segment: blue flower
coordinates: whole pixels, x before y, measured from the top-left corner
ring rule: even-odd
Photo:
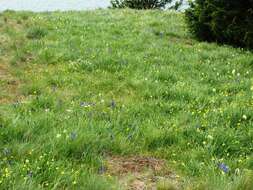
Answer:
[[[71,132],[70,137],[71,140],[75,140],[77,137],[77,133],[75,132]]]
[[[116,102],[113,100],[112,100],[110,105],[113,110],[116,106]]]
[[[94,105],[94,103],[85,102],[81,102],[80,105],[82,107],[89,107]]]
[[[230,169],[229,168],[226,164],[222,163],[218,164],[219,169],[221,169],[224,173],[228,173]]]

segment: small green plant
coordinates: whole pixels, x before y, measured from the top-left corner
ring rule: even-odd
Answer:
[[[27,35],[26,35],[28,39],[40,39],[46,36],[47,34],[47,30],[41,27],[36,27],[38,26],[34,27],[33,27],[28,30]]]

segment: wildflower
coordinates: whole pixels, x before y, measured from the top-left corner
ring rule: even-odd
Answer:
[[[221,169],[224,173],[228,173],[230,169],[229,168],[226,164],[222,163],[218,164],[219,169]]]
[[[245,120],[247,120],[247,116],[245,115],[244,114],[242,118]]]
[[[76,185],[78,183],[75,181],[73,181],[73,185]]]
[[[116,102],[113,100],[112,100],[110,105],[113,110],[116,106]]]
[[[215,92],[216,92],[216,89],[214,87],[212,91]]]
[[[77,137],[77,133],[75,132],[71,132],[70,137],[71,140],[75,140]]]
[[[61,134],[57,134],[56,137],[56,138],[60,138],[61,136]]]
[[[89,107],[95,104],[92,103],[86,102],[81,102],[80,105],[82,107]]]
[[[45,109],[45,112],[49,112],[51,110],[49,109]]]
[[[232,72],[233,76],[234,75],[236,71],[235,68]]]

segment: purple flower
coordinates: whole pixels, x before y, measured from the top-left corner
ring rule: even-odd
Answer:
[[[221,169],[224,173],[228,173],[230,169],[229,168],[226,164],[222,163],[218,164],[219,169]]]

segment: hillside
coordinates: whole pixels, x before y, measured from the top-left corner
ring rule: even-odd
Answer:
[[[171,188],[186,189],[251,189],[253,164],[253,53],[245,50],[211,43],[198,42],[188,34],[182,13],[160,11],[104,10],[94,11],[41,13],[17,12],[8,11],[0,14],[0,172],[0,189],[137,189],[150,188],[167,189]]]

